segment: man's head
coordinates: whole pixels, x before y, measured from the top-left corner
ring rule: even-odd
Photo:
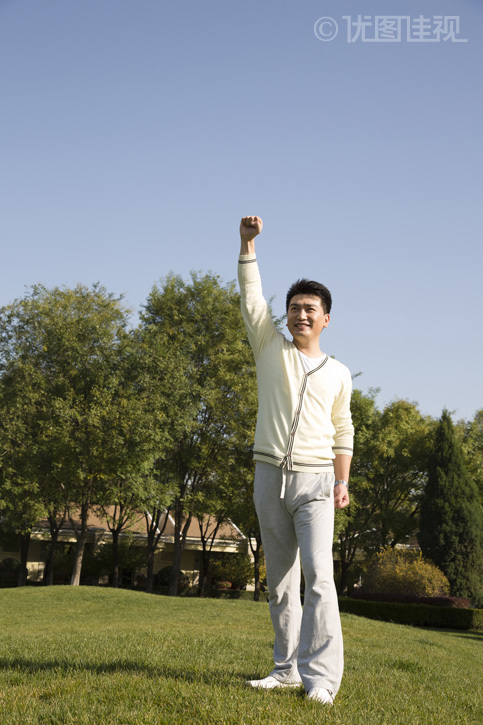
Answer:
[[[301,350],[307,350],[315,347],[319,351],[319,337],[324,328],[328,326],[330,320],[331,298],[329,290],[323,285],[317,282],[301,279],[294,283],[289,289],[286,300],[287,310],[287,326],[293,337],[294,344]]]
[[[332,302],[331,292],[325,286],[318,282],[302,278],[293,283],[289,289],[286,298],[286,311],[288,312],[290,303],[293,297],[297,295],[302,295],[314,297],[319,297],[324,313],[329,314],[331,310]]]

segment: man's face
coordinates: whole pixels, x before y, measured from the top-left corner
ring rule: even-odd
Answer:
[[[325,313],[320,298],[312,295],[299,294],[292,297],[289,306],[287,314],[287,326],[295,341],[318,339],[323,329],[329,325],[330,315]]]

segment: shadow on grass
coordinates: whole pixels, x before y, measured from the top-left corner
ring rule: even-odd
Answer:
[[[421,631],[425,631],[439,633],[443,633],[449,636],[455,636],[466,639],[475,639],[481,641],[483,638],[483,631],[473,629],[469,630],[453,629],[437,627],[418,627]]]
[[[476,631],[472,631],[467,633],[463,633],[459,631],[456,631],[452,633],[456,636],[467,640],[470,639],[476,640],[481,642],[483,639],[483,632]]]
[[[4,657],[0,659],[0,671],[19,671],[28,674],[35,674],[48,671],[55,671],[63,675],[75,674],[77,672],[90,672],[96,675],[119,673],[143,673],[152,678],[157,679],[161,678],[192,683],[201,683],[213,685],[215,680],[220,684],[238,684],[244,687],[246,681],[254,678],[253,673],[247,674],[232,673],[226,670],[207,669],[191,670],[169,666],[142,664],[132,661],[127,661],[107,663],[77,663],[65,660],[55,659],[41,662],[31,659],[18,657],[9,659]]]

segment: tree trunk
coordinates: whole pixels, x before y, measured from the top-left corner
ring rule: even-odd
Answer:
[[[112,540],[112,558],[111,581],[111,587],[115,588],[119,588],[119,531],[114,529],[115,530],[111,530]]]
[[[153,593],[154,568],[154,554],[155,552],[153,547],[149,545],[148,541],[147,562],[147,570],[146,593]]]
[[[51,534],[51,540],[48,554],[46,560],[44,572],[43,577],[43,585],[49,586],[53,584],[54,566],[54,562],[55,556],[58,540],[58,531]]]
[[[181,526],[183,511],[181,505],[175,513],[174,551],[173,554],[173,566],[168,593],[169,596],[178,596],[178,589],[179,577],[181,569],[181,559],[185,544],[187,534],[192,518],[191,513],[187,518],[182,528]]]
[[[81,527],[80,532],[77,531],[73,522],[72,519],[70,519],[76,535],[77,543],[72,574],[70,584],[73,586],[79,586],[82,567],[83,558],[87,536],[87,526],[88,504],[82,504],[81,509]]]
[[[26,585],[28,576],[28,567],[27,567],[29,547],[30,543],[30,533],[26,534],[20,535],[20,568],[18,578],[17,586],[22,587]]]
[[[203,518],[198,517],[198,521],[200,532],[200,536],[202,544],[202,548],[200,578],[198,586],[200,596],[205,597],[209,595],[210,581],[210,564],[211,554],[215,538],[224,519],[217,519],[216,524],[208,537],[207,534],[211,521],[211,516],[208,516],[208,522],[204,523]]]
[[[147,529],[147,570],[146,593],[152,593],[154,580],[154,558],[157,546],[167,524],[169,515],[170,507],[165,510],[159,509],[154,509],[153,515],[145,513],[145,517]],[[165,513],[164,522],[160,529],[160,519]]]
[[[338,593],[344,596],[348,595],[347,594],[348,584],[348,576],[350,568],[346,561],[340,561],[340,573]]]
[[[211,586],[212,582],[211,577],[210,555],[208,554],[206,562],[204,565],[204,569],[203,586],[200,592],[201,597],[208,597],[210,594]]]
[[[261,547],[261,535],[259,534],[255,537],[251,537],[249,533],[248,537],[250,548],[252,552],[253,557],[254,569],[254,580],[255,584],[254,595],[254,601],[259,601],[260,597],[261,584],[260,579],[260,569]],[[254,538],[256,542],[256,546],[254,547],[252,542],[253,538]]]
[[[201,566],[198,587],[200,597],[206,597],[207,595],[208,584],[209,554],[206,547],[206,543],[203,539],[202,543]]]
[[[254,553],[254,578],[255,582],[254,595],[254,601],[258,602],[260,599],[260,591],[261,587],[260,576],[260,550],[258,547]]]
[[[181,536],[175,537],[173,556],[173,566],[169,585],[168,594],[170,596],[177,596],[178,592],[178,584],[181,567],[182,545]]]
[[[57,520],[56,512],[48,515],[49,524],[51,539],[49,550],[46,561],[43,577],[43,584],[49,586],[53,584],[54,568],[55,555],[57,547],[59,534],[64,524],[66,516],[66,511],[64,508],[64,513],[60,521]]]

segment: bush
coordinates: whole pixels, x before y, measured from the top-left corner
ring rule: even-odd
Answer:
[[[231,582],[232,588],[239,590],[244,589],[248,583],[253,581],[254,574],[252,562],[247,554],[228,554],[216,561],[212,562],[211,567],[211,578],[213,583],[220,582]]]
[[[483,609],[467,609],[431,606],[424,604],[407,604],[390,602],[378,602],[340,597],[339,602],[340,611],[378,620],[423,627],[442,627],[466,630],[483,630]]]
[[[0,585],[9,586],[17,583],[19,571],[21,566],[19,561],[10,557],[8,557],[0,561]]]
[[[470,600],[466,598],[446,596],[434,597],[424,597],[402,594],[368,593],[360,589],[354,589],[350,595],[353,598],[374,601],[411,603],[416,604],[428,604],[433,606],[450,607],[464,609],[470,608]]]
[[[425,560],[420,552],[413,552],[399,549],[387,548],[380,552],[373,563],[369,568],[363,582],[363,592],[370,594],[399,595],[408,597],[444,597],[449,595],[450,587],[446,576],[432,563]]]
[[[171,575],[174,567],[170,565],[166,566],[158,571],[155,576],[155,586],[160,587],[169,586]],[[180,571],[178,583],[180,589],[185,589],[189,587],[190,583],[189,577],[184,571]]]
[[[129,535],[123,535],[119,540],[118,550],[119,558],[119,582],[120,586],[131,583],[133,579],[133,575],[136,570],[140,569],[145,565],[146,555],[146,548],[136,545],[133,540]],[[106,574],[111,575],[113,562],[113,545],[111,539],[95,547],[86,547],[86,552],[83,563],[82,578],[88,579],[94,583],[98,580],[101,575]]]

